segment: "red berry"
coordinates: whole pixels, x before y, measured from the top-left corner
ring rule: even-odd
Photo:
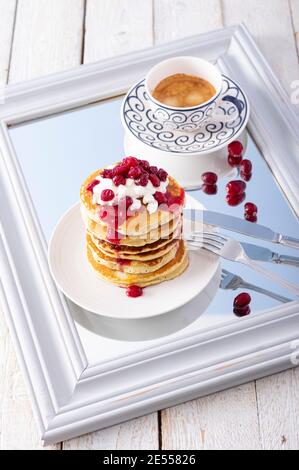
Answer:
[[[134,157],[125,157],[123,160],[123,164],[124,164],[129,167],[134,167],[138,165],[138,159]]]
[[[104,169],[102,172],[101,176],[103,177],[101,178],[107,178],[112,179],[113,175],[113,169]]]
[[[256,213],[245,213],[244,216],[244,218],[248,221],[253,223],[257,222],[257,217]]]
[[[118,175],[113,178],[113,183],[116,185],[114,186],[124,185],[126,184],[126,180],[123,175]]]
[[[136,182],[136,184],[144,187],[148,184],[149,177],[147,173],[142,173],[140,177]]]
[[[201,175],[201,177],[203,182],[208,185],[213,185],[217,183],[218,177],[215,173],[211,172],[206,172]]]
[[[149,174],[149,178],[151,182],[154,187],[159,187],[160,183],[160,181],[157,175],[155,174]]]
[[[160,168],[158,171],[157,176],[158,174],[159,179],[163,182],[165,182],[167,180],[168,174],[164,169]]]
[[[252,177],[252,173],[249,173],[247,174],[242,171],[240,173],[241,178],[245,181],[247,182],[250,181],[251,177]]]
[[[252,214],[256,214],[258,210],[256,205],[254,203],[248,202],[244,205],[244,209],[245,213]]]
[[[107,218],[108,214],[108,212],[106,208],[102,206],[99,209],[99,210],[98,214],[100,219],[103,220]]]
[[[145,169],[149,168],[150,165],[148,161],[146,160],[140,160],[140,162],[139,162],[141,166]]]
[[[106,189],[101,192],[101,199],[106,202],[114,199],[115,195],[112,189]]]
[[[249,305],[246,306],[242,308],[234,308],[233,310],[234,314],[238,317],[243,317],[249,315],[251,311]]]
[[[242,194],[232,195],[228,194],[226,197],[226,202],[227,200],[228,205],[232,206],[236,206],[243,202],[245,200],[246,196],[246,194],[244,193],[240,193]]]
[[[125,203],[126,201],[126,208],[128,208],[132,205],[133,201],[133,200],[130,196],[126,196]]]
[[[233,167],[238,167],[242,160],[242,156],[236,157],[229,155],[228,158],[228,164]]]
[[[136,285],[132,285],[128,287],[127,287],[126,291],[126,295],[129,297],[135,298],[143,295],[143,289],[140,287]]]
[[[218,189],[216,184],[203,184],[202,187],[202,189],[204,193],[209,195],[213,195],[217,194]]]
[[[235,297],[233,305],[234,305],[234,308],[241,308],[245,307],[250,304],[251,300],[251,296],[247,293],[246,292],[242,292]]]
[[[91,181],[86,187],[86,190],[89,191],[93,192],[93,188],[100,183],[100,181],[95,179],[96,180]]]
[[[162,204],[167,202],[167,198],[166,198],[165,194],[162,194],[164,193],[157,191],[159,192],[155,192],[154,195],[155,200],[159,203],[157,204]]]
[[[252,171],[252,165],[251,161],[247,159],[243,159],[240,164],[240,171],[244,173],[245,174],[250,174]]]
[[[120,175],[122,176],[126,176],[129,169],[130,168],[126,165],[122,163],[113,168],[113,175],[116,176]]]
[[[244,193],[247,184],[240,180],[234,180],[227,183],[226,188],[227,193],[230,195],[238,195]]]
[[[156,174],[158,173],[158,168],[155,166],[150,166],[149,169],[151,173]]]
[[[135,167],[131,167],[128,173],[128,177],[134,179],[136,179],[140,177],[142,173],[142,171],[140,167],[136,166]]]
[[[239,141],[232,141],[228,146],[228,151],[229,155],[234,156],[238,156],[242,155],[243,151],[243,146],[241,142]]]

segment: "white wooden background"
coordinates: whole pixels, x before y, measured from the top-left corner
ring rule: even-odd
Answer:
[[[298,54],[299,44],[299,0],[0,0],[0,83],[15,82],[58,71],[111,56],[169,41],[181,37],[241,22],[246,24],[288,92],[291,81],[299,78]],[[215,449],[299,449],[299,372],[298,368],[179,406],[50,447],[52,449]],[[37,449],[41,447],[26,391],[4,319],[0,311],[0,449]]]

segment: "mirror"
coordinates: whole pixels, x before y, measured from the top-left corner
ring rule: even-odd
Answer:
[[[122,97],[95,104],[71,111],[11,127],[10,136],[18,157],[21,168],[46,240],[48,240],[59,219],[69,207],[78,201],[80,185],[87,175],[96,169],[118,160],[124,154],[123,145],[124,134],[119,116]],[[249,291],[252,298],[251,311],[257,312],[279,305],[279,301],[267,295],[243,288],[236,290],[219,288],[211,303],[207,297],[207,308],[203,313],[197,312],[196,299],[186,306],[184,315],[179,315],[176,323],[176,313],[171,312],[153,324],[149,319],[146,324],[115,321],[86,312],[70,302],[70,309],[74,318],[89,362],[95,364],[137,351],[175,337],[187,331],[194,332],[223,321],[240,321],[232,312],[233,298],[241,291]],[[252,138],[248,135],[248,144],[246,155],[253,163],[253,175],[246,191],[246,200],[256,203],[258,207],[258,222],[280,232],[298,237],[299,232],[297,219]],[[245,282],[293,300],[289,292],[262,276],[241,265],[222,261],[222,268],[233,274],[242,278]],[[225,178],[218,182],[218,196],[209,196],[200,191],[191,192],[193,196],[200,200],[205,207],[212,210],[242,217],[244,204],[232,208],[228,206],[225,200],[225,186],[229,179]],[[298,278],[298,273],[295,267],[278,264],[267,263],[268,268],[295,283]],[[294,254],[292,250],[239,235],[234,235],[237,239],[269,248],[282,254]]]

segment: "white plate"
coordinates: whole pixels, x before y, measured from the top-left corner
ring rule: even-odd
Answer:
[[[143,296],[136,298],[128,298],[124,289],[110,284],[97,276],[89,265],[86,257],[85,238],[85,228],[81,217],[79,202],[67,211],[58,223],[52,235],[49,245],[48,257],[50,269],[53,277],[61,291],[76,304],[89,311],[109,317],[124,319],[134,319],[151,317],[165,313],[180,307],[190,301],[206,288],[210,282],[217,274],[219,259],[214,255],[203,250],[189,252],[190,264],[186,271],[178,278],[145,288]],[[202,208],[200,203],[188,195],[187,200],[188,207]]]

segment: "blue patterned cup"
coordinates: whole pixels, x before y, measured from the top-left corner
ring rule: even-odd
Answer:
[[[157,64],[150,70],[145,79],[145,88],[150,104],[152,110],[156,119],[163,124],[165,129],[191,132],[211,122],[231,122],[238,118],[241,111],[238,100],[234,99],[230,96],[223,96],[223,79],[221,74],[215,66],[209,62],[200,58],[188,56],[181,56],[168,59]],[[214,95],[207,101],[198,105],[186,108],[169,106],[160,102],[152,96],[152,92],[161,80],[178,73],[182,73],[199,77],[204,79],[211,83],[216,90]],[[221,106],[222,113],[217,113],[217,109]]]

